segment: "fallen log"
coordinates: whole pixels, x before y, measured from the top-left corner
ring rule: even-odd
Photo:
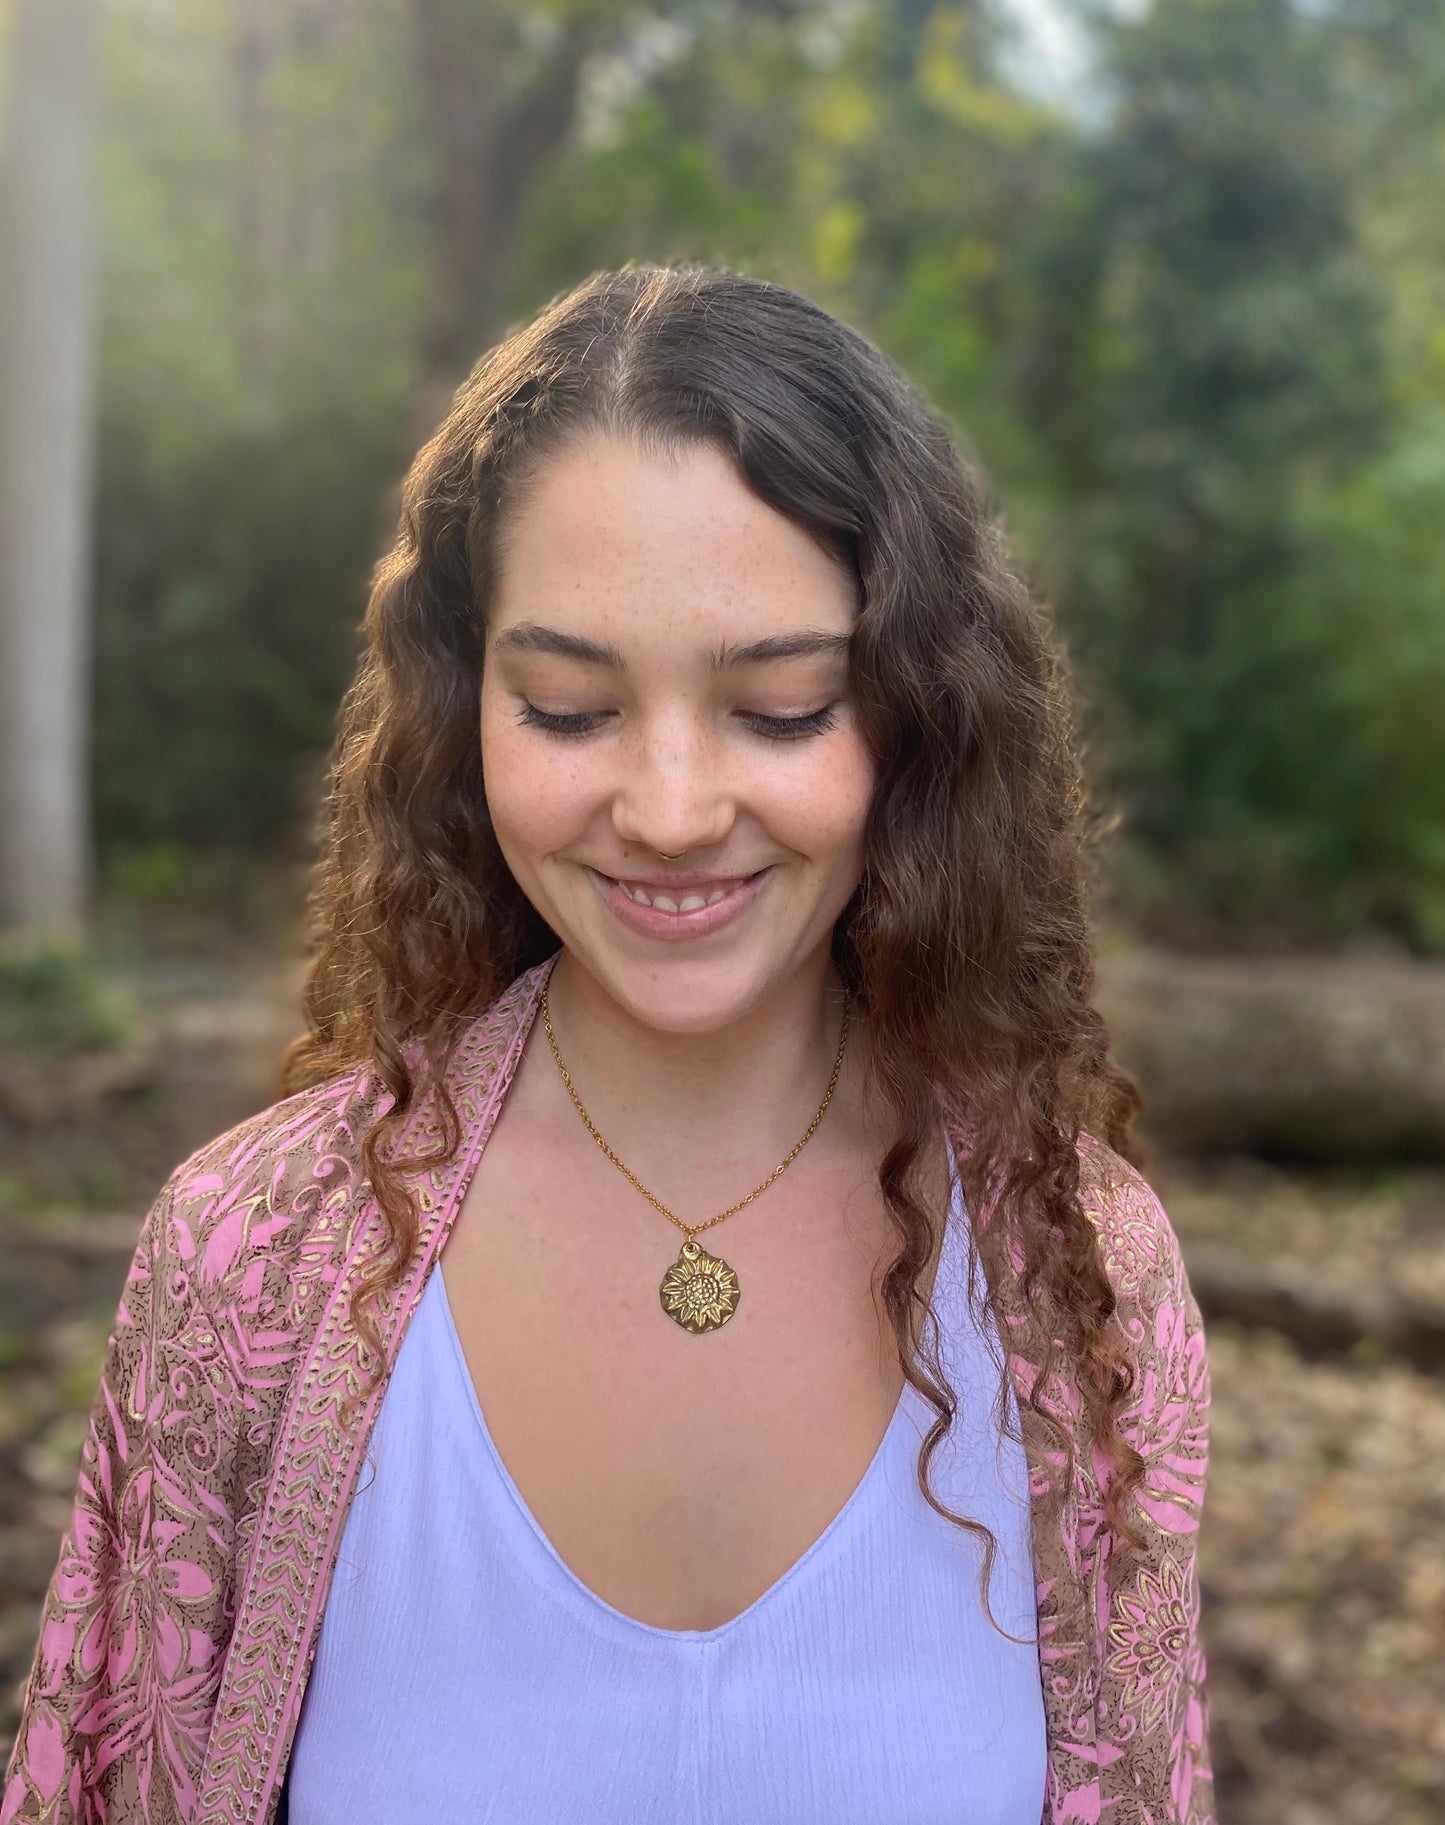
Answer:
[[[1239,1154],[1324,1163],[1445,1160],[1445,965],[1384,957],[1243,959],[1204,958],[1146,951],[1100,959],[1097,1003],[1109,1027],[1116,1056],[1138,1078],[1147,1106],[1139,1127],[1146,1138],[1182,1155]]]
[[[1392,1298],[1366,1288],[1353,1297],[1319,1287],[1306,1272],[1275,1268],[1264,1270],[1220,1247],[1193,1243],[1184,1248],[1190,1283],[1207,1325],[1221,1319],[1249,1330],[1269,1330],[1285,1337],[1308,1359],[1356,1359],[1365,1351],[1372,1357],[1404,1361],[1424,1373],[1445,1373],[1445,1312],[1425,1302]]]

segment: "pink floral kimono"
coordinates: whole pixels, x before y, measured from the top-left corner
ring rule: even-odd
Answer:
[[[358,1144],[386,1095],[361,1068],[274,1105],[204,1148],[171,1176],[142,1225],[83,1447],[76,1498],[51,1585],[0,1809],[0,1825],[32,1821],[209,1825],[272,1825],[341,1538],[385,1385],[373,1392],[353,1439],[341,1426],[341,1404],[362,1382],[358,1345],[345,1321],[349,1292],[385,1233],[362,1173]],[[1117,1314],[1140,1363],[1127,1432],[1146,1460],[1149,1551],[1123,1581],[1110,1574],[1113,1537],[1103,1518],[1102,1465],[1086,1447],[1062,1522],[1033,1536],[1049,1761],[1044,1825],[1212,1825],[1213,1809],[1195,1550],[1205,1485],[1209,1386],[1204,1334],[1169,1221],[1145,1182],[1086,1140],[1085,1179],[1109,1163],[1125,1189],[1088,1200],[1120,1302]],[[498,1113],[536,1011],[547,963],[524,974],[469,1027],[451,1070],[464,1141],[453,1160],[419,1178],[420,1237],[403,1284],[380,1309],[388,1375]],[[1083,1624],[1066,1630],[1056,1595],[1067,1566],[1081,1572],[1091,1599]],[[1050,1409],[1077,1428],[1078,1397],[1061,1381],[1049,1388]],[[1023,1353],[1008,1349],[1009,1371],[1021,1404],[1037,1376]],[[1004,1337],[1019,1323],[1016,1292],[991,1289]],[[1042,1489],[1042,1445],[1029,1443],[1032,1488]],[[435,1125],[423,1105],[402,1147]]]

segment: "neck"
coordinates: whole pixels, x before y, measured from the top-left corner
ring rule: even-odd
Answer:
[[[548,997],[555,1037],[578,1094],[605,1140],[645,1179],[649,1170],[670,1177],[681,1159],[711,1160],[726,1179],[766,1173],[794,1145],[819,1109],[837,1052],[845,995],[830,957],[818,957],[737,1019],[704,1033],[665,1032],[638,1020],[564,950],[551,976]],[[842,1112],[855,1098],[864,1038],[855,1007],[837,1087],[810,1148],[825,1152],[824,1130],[850,1131]],[[578,1120],[550,1058],[546,1057],[569,1122]]]

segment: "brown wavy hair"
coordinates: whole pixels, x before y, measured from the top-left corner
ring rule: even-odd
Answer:
[[[1126,1552],[1143,1544],[1126,1511],[1144,1467],[1117,1424],[1135,1377],[1107,1274],[1081,1192],[1081,1132],[1128,1158],[1138,1091],[1114,1063],[1093,996],[1089,854],[1099,827],[1081,783],[1068,670],[1048,614],[1011,570],[979,476],[961,459],[945,423],[871,341],[793,290],[721,267],[691,264],[596,272],[482,357],[405,478],[398,534],[374,573],[359,668],[341,709],[310,915],[315,950],[304,999],[308,1032],[288,1049],[282,1082],[292,1090],[365,1066],[395,1100],[364,1137],[363,1160],[390,1238],[356,1287],[351,1320],[382,1367],[375,1301],[400,1284],[418,1238],[409,1174],[452,1156],[461,1136],[444,1078],[465,1022],[560,943],[512,879],[490,826],[478,735],[484,636],[503,520],[544,461],[574,441],[597,435],[666,450],[705,442],[726,452],[752,491],[850,567],[860,591],[849,659],[861,730],[878,763],[860,886],[836,923],[832,953],[870,1023],[869,1092],[889,1114],[894,1137],[878,1174],[899,1247],[879,1286],[906,1377],[936,1411],[918,1458],[918,1483],[932,1508],[986,1540],[981,1578],[985,1607],[997,1542],[988,1527],[947,1510],[929,1487],[929,1464],[956,1411],[919,1284],[945,1218],[920,1189],[942,1108],[968,1138],[958,1163],[971,1210],[993,1201],[996,1217],[968,1239],[994,1287],[1016,1249],[1039,1375],[1023,1424],[1044,1427],[1063,1470],[1040,1500],[1056,1515],[1075,1473],[1069,1433],[1039,1402],[1064,1357],[1097,1445],[1110,1461],[1109,1518]],[[391,1157],[402,1125],[423,1096],[434,1096],[442,1140],[429,1156]],[[998,1421],[1008,1423],[1001,1355]]]

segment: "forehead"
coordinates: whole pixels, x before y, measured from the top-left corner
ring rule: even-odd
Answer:
[[[705,444],[662,454],[630,442],[590,439],[547,461],[511,509],[500,545],[489,632],[515,621],[540,619],[577,628],[602,620],[615,636],[689,632],[715,644],[717,633],[765,635],[784,623],[849,628],[856,612],[856,581],[810,535],[750,491],[724,452]]]

